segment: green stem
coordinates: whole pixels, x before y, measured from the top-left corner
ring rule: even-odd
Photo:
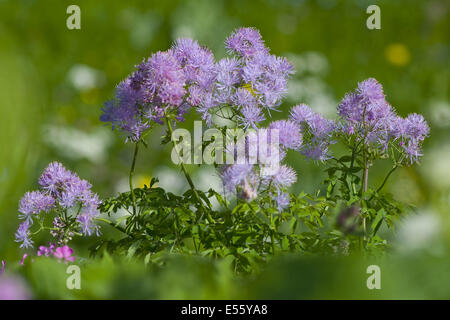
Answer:
[[[368,167],[366,151],[367,127],[366,129],[365,116],[366,108],[364,108],[363,115],[363,123],[364,133],[363,142],[362,140],[363,146],[362,145],[363,151],[363,165],[364,163],[363,179],[361,189],[361,200],[362,202],[363,194],[367,191],[368,173]],[[363,235],[364,235],[362,240],[363,244],[366,239],[366,218],[364,217],[362,221]]]
[[[178,155],[180,159],[180,166],[183,173],[187,180],[189,185],[195,196],[203,212],[206,213],[207,220],[211,223],[214,223],[214,219],[212,217],[210,213],[204,206],[203,202],[200,197],[190,176],[188,173],[184,164],[181,160],[181,157]],[[166,121],[169,131],[171,138],[172,143],[175,150],[178,153],[175,142],[172,138],[173,132],[173,130],[169,120],[166,116]]]
[[[118,230],[124,233],[126,233],[125,229],[121,227],[115,223],[113,223],[113,222],[103,218],[94,218],[97,220],[105,223],[111,226],[112,226]]]
[[[137,216],[136,215],[137,208],[136,207],[136,201],[133,184],[133,179],[135,171],[135,166],[138,152],[139,148],[139,142],[136,142],[134,152],[132,163],[129,175],[129,183],[132,201],[133,211],[133,217]]]
[[[399,165],[395,164],[388,173],[384,179],[381,185],[380,186],[376,191],[376,193],[380,192],[385,185],[391,175],[398,167],[398,166]],[[374,195],[372,195],[372,196],[369,200],[369,201],[373,199]]]

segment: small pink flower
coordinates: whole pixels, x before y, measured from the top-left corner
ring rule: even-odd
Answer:
[[[26,259],[28,255],[26,254],[24,254],[21,261],[19,263],[20,265],[24,265],[25,259]]]
[[[1,263],[2,265],[0,269],[0,276],[4,273],[6,264],[6,261],[1,260],[3,261]]]
[[[74,258],[76,257],[72,256],[73,252],[73,249],[72,249],[66,245],[65,246],[56,248],[54,255],[56,258],[71,262],[72,262],[76,259]]]

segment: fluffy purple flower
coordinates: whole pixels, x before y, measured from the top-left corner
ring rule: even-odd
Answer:
[[[186,92],[184,88],[186,79],[180,64],[171,52],[157,52],[151,56],[148,60],[141,63],[136,71],[131,78],[131,86],[137,91],[142,91],[142,99],[144,103],[159,105],[162,104],[164,105],[177,106],[181,103]]]
[[[407,137],[414,141],[422,141],[429,135],[430,129],[427,123],[422,115],[414,113],[415,114],[410,114],[405,120],[405,132]]]
[[[293,149],[299,149],[302,144],[302,134],[300,133],[300,129],[298,125],[296,125],[293,121],[289,120],[277,120],[279,121],[272,122],[269,127],[271,129],[275,129],[279,130],[278,135],[280,144],[286,148]]]
[[[330,159],[331,157],[328,152],[328,143],[325,141],[321,141],[318,143],[309,144],[302,149],[301,153],[307,158],[312,160],[313,161],[320,161],[322,162]]]
[[[292,168],[285,165],[281,165],[276,173],[272,176],[272,180],[271,181],[275,187],[280,188],[286,188],[290,186],[296,182],[297,181],[297,177],[295,172]]]
[[[176,41],[172,48],[172,52],[173,54],[180,64],[184,73],[187,83],[198,87],[204,90],[209,90],[216,75],[214,56],[211,51],[204,47],[202,47],[194,40],[187,38],[181,38]]]
[[[242,69],[244,82],[250,85],[252,89],[258,97],[258,103],[269,109],[274,109],[281,103],[281,99],[287,91],[287,80],[293,72],[293,66],[284,58],[278,57],[274,55],[259,52],[245,63]]]
[[[255,98],[251,92],[246,88],[238,88],[235,93],[231,98],[233,105],[237,106],[239,108],[246,107],[253,107],[257,105],[257,102]]]
[[[285,208],[289,207],[290,203],[290,197],[289,193],[285,192],[281,192],[276,195],[275,200],[277,204],[277,208],[279,212],[282,212]]]
[[[311,109],[310,107],[305,104],[295,105],[291,110],[290,115],[290,119],[300,125],[300,124],[307,123],[312,119],[315,113]]]
[[[72,175],[69,171],[64,168],[61,163],[57,162],[51,162],[40,177],[39,179],[39,183],[42,188],[48,192],[53,195],[59,195],[62,186],[67,180],[71,179]]]
[[[238,185],[240,184],[248,177],[253,173],[254,166],[251,164],[234,164],[225,168],[221,175],[225,190],[228,192],[233,192]]]
[[[20,201],[19,206],[19,212],[21,213],[20,218],[29,220],[31,223],[32,219],[32,215],[36,215],[43,211],[48,212],[54,205],[55,201],[53,197],[49,195],[43,193],[39,191],[31,191],[33,192],[28,192],[24,195]]]
[[[30,228],[30,224],[28,220],[26,220],[20,224],[15,234],[15,241],[18,242],[22,242],[22,243],[19,248],[28,248],[33,246],[33,242],[30,237],[30,233],[29,228]]]
[[[365,104],[383,102],[385,97],[382,86],[377,80],[373,78],[368,79],[358,83],[357,93],[360,98],[362,103],[367,103]]]
[[[338,114],[344,119],[351,122],[358,122],[362,121],[362,115],[363,111],[361,105],[361,100],[360,96],[354,93],[347,93],[342,100],[338,106]]]
[[[98,215],[98,212],[96,206],[89,206],[84,208],[82,212],[78,215],[77,220],[81,228],[82,233],[85,235],[91,235],[94,233],[98,235],[100,234],[100,232],[99,228],[95,223],[95,219]]]
[[[149,128],[149,124],[147,118],[144,117],[144,111],[141,106],[143,96],[141,90],[135,90],[132,86],[131,80],[128,78],[117,85],[115,99],[106,102],[104,108],[102,108],[103,113],[100,119],[103,122],[110,122],[113,129],[117,128],[126,133],[129,138],[133,141],[138,141],[140,138],[143,132]]]
[[[244,126],[244,129],[251,127],[256,130],[257,128],[256,124],[265,120],[265,117],[261,109],[256,106],[244,106],[241,111],[242,115],[238,119],[240,123]]]
[[[245,58],[249,58],[253,56],[257,53],[268,53],[268,49],[264,45],[261,35],[257,29],[251,28],[239,28],[232,33],[226,40],[226,47],[230,53],[234,53]]]
[[[423,155],[421,151],[421,148],[418,142],[413,140],[411,140],[404,144],[402,143],[401,145],[404,151],[409,158],[411,164],[418,162],[419,158]]]
[[[333,121],[326,119],[319,114],[317,113],[313,115],[311,119],[307,122],[309,126],[311,134],[315,137],[319,139],[322,139],[331,136],[335,128]]]
[[[241,77],[240,62],[236,58],[232,57],[233,58],[224,58],[218,61],[216,66],[217,74],[217,78],[216,78],[218,85],[218,89],[229,89],[240,83]]]

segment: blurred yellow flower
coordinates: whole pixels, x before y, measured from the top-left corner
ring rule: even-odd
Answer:
[[[400,43],[395,43],[387,46],[385,50],[385,56],[389,63],[390,63],[397,66],[403,66],[407,65],[410,61],[411,57],[408,48],[404,45]]]
[[[136,184],[135,187],[138,188],[143,188],[145,184],[146,185],[148,186],[150,185],[151,177],[149,176],[139,175],[136,180]]]

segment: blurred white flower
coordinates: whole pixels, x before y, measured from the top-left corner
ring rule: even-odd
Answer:
[[[76,64],[71,67],[68,73],[68,78],[70,82],[77,90],[81,91],[85,91],[103,86],[105,84],[106,80],[105,74],[101,71],[82,64]]]
[[[108,131],[103,128],[99,128],[89,133],[80,130],[76,128],[49,125],[44,128],[44,141],[62,155],[68,158],[76,160],[84,158],[94,163],[101,163],[105,160],[109,146],[112,144],[112,136]]]
[[[450,143],[447,142],[433,148],[427,150],[424,156],[420,169],[424,174],[425,179],[437,189],[441,189],[450,188],[450,166],[449,162],[450,156]]]
[[[418,250],[426,250],[431,251],[435,248],[436,240],[439,239],[441,229],[440,227],[442,222],[439,216],[430,212],[424,211],[418,214],[413,214],[406,217],[400,224],[399,231],[397,237],[397,246],[400,251],[408,252]]]
[[[205,166],[196,172],[193,178],[195,184],[198,189],[206,192],[210,189],[212,189],[219,193],[223,194],[223,186],[222,181],[216,169],[212,166]],[[214,198],[211,198],[210,200],[214,209],[218,209],[219,205],[218,201]]]
[[[175,194],[181,194],[187,190],[188,185],[181,171],[179,170],[172,169],[168,167],[164,166],[160,166],[156,168],[154,173],[154,177],[158,178],[159,182],[156,185],[166,190],[167,192],[171,192]]]
[[[430,115],[431,122],[436,126],[445,128],[446,127],[450,127],[450,104],[446,101],[433,101],[429,104],[428,111]]]

